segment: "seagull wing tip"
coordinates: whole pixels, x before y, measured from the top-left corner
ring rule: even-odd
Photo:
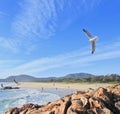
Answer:
[[[83,28],[82,30],[85,32],[86,30]]]

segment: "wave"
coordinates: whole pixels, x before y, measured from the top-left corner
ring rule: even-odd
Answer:
[[[49,91],[47,92],[48,91],[43,91],[40,89],[21,89],[17,90],[0,90],[0,114],[3,114],[6,110],[10,108],[18,106],[17,107],[24,105],[22,104],[30,103],[42,105],[47,103],[48,102],[54,101],[60,98],[61,97],[56,94],[50,93]]]

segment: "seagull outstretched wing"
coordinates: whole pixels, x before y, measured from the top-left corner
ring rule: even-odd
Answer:
[[[95,41],[90,42],[92,43],[92,52],[91,53],[93,54],[95,50]]]
[[[94,37],[85,29],[83,29],[83,33],[84,31],[89,38],[90,38]]]

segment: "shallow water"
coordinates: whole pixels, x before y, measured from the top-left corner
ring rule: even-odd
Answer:
[[[10,108],[15,107],[19,107],[23,105],[23,104],[30,103],[41,105],[45,104],[52,101],[58,100],[59,98],[71,93],[75,92],[71,90],[57,89],[51,88],[53,89],[47,88],[43,88],[45,89],[39,88],[41,89],[35,88],[26,88],[28,89],[24,88],[20,88],[20,89],[3,90],[0,90],[0,114],[4,114],[4,112]]]

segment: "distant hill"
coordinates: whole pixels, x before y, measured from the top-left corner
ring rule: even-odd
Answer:
[[[19,82],[37,82],[44,81],[48,81],[56,79],[56,77],[40,78],[37,78],[29,75],[21,74],[23,75],[10,76],[4,79],[0,79],[0,82],[13,82],[14,79]]]
[[[69,74],[63,77],[64,78],[83,78],[91,76],[95,76],[93,74],[85,73],[72,73],[74,74]]]
[[[6,81],[13,81],[14,79],[20,82],[22,81],[23,82],[27,82],[36,81],[38,79],[32,76],[26,75],[18,75],[16,76],[10,76],[6,78]]]
[[[65,76],[61,77],[55,77],[41,78],[37,78],[33,76],[22,74],[23,75],[10,76],[5,79],[0,79],[0,82],[5,81],[11,82],[12,81],[15,79],[16,81],[23,82],[33,82],[46,81],[52,81],[56,80],[54,81],[66,78],[81,78],[90,76],[94,76],[92,74],[84,73],[72,73],[74,74],[69,74]]]
[[[27,82],[36,81],[36,78],[32,76],[26,75],[23,74],[23,75],[10,76],[4,79],[0,79],[0,82],[5,82],[3,81],[8,82],[12,82],[15,78],[16,81],[23,82]]]
[[[13,82],[14,79],[19,82],[55,82],[53,81],[58,82],[107,82],[105,83],[110,82],[120,82],[120,75],[115,74],[107,75],[96,76],[92,74],[86,73],[72,73],[74,74],[69,74],[65,76],[61,77],[55,77],[41,78],[37,78],[32,76],[26,75],[22,74],[24,75],[10,76],[5,79],[0,79],[0,82],[5,82],[3,81],[8,82]]]

